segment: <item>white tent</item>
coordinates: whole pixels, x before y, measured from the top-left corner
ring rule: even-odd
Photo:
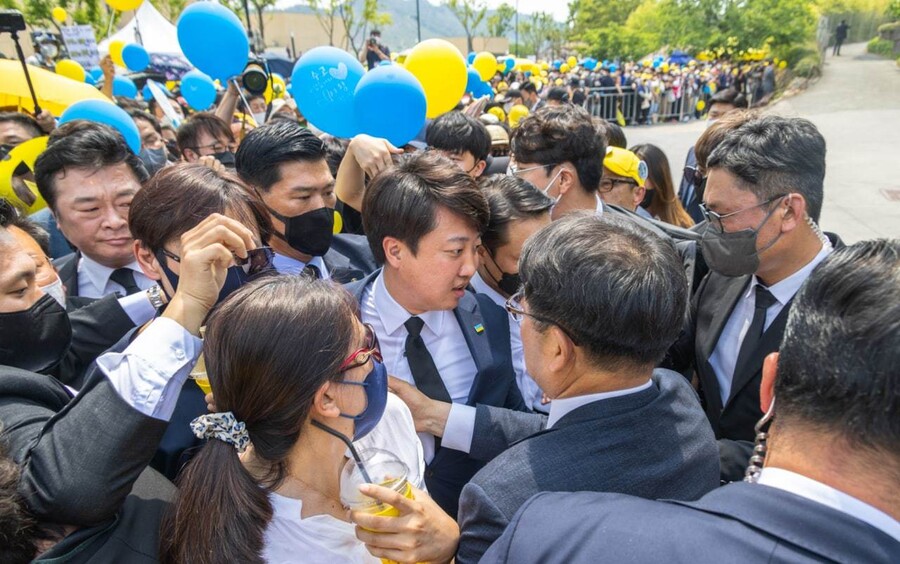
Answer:
[[[98,48],[101,53],[109,53],[108,44],[114,40],[122,40],[125,44],[136,43],[141,43],[149,53],[175,54],[184,57],[178,42],[176,26],[167,20],[149,1],[145,0],[138,9],[134,17],[123,27],[110,37],[100,42]]]

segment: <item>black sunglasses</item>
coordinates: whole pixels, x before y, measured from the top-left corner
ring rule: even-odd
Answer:
[[[253,276],[265,273],[274,269],[273,261],[274,259],[274,251],[269,247],[265,246],[254,249],[248,250],[246,258],[241,258],[236,255],[233,255],[236,266],[240,266],[246,274]],[[181,257],[163,248],[159,253],[177,262],[181,263]]]

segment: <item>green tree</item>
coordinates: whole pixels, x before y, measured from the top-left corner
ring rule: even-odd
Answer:
[[[391,20],[390,14],[379,11],[380,6],[378,0],[363,0],[358,4],[352,0],[345,0],[339,4],[337,14],[343,25],[350,49],[359,57],[365,41],[365,36],[369,26],[380,27],[390,24]]]
[[[516,8],[506,3],[502,3],[497,9],[487,20],[488,31],[491,37],[505,37],[508,32],[512,31],[516,14]]]
[[[558,27],[551,14],[544,12],[537,12],[531,15],[530,19],[520,24],[520,34],[524,48],[532,53],[535,57],[539,59],[549,43],[554,32]]]
[[[340,0],[306,0],[306,4],[315,14],[320,25],[328,38],[329,46],[334,46],[335,25],[337,20]]]
[[[259,34],[260,50],[264,50],[265,46],[264,25],[264,13],[266,9],[275,6],[277,0],[250,0],[250,3],[256,11],[257,15]]]
[[[483,1],[479,0],[448,0],[446,4],[449,9],[453,12],[463,27],[465,31],[467,39],[467,46],[468,52],[473,52],[473,36],[479,26],[485,18],[487,8]]]
[[[152,4],[171,22],[175,22],[187,4],[187,0],[152,0]]]

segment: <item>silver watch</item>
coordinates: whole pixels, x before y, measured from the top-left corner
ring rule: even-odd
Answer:
[[[155,309],[159,309],[164,306],[166,302],[164,300],[161,287],[159,285],[155,285],[150,288],[146,290],[146,294],[151,304]]]

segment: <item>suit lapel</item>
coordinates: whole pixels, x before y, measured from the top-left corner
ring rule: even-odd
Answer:
[[[757,347],[753,352],[748,363],[741,367],[736,367],[728,400],[726,406],[731,402],[738,392],[752,380],[756,373],[760,372],[764,360],[767,355],[778,350],[784,331],[792,302],[792,298],[782,309],[765,332]]]
[[[473,406],[475,398],[479,397],[485,371],[493,363],[493,357],[483,320],[477,301],[473,294],[466,292],[454,312],[476,366],[477,372],[466,403]]]

